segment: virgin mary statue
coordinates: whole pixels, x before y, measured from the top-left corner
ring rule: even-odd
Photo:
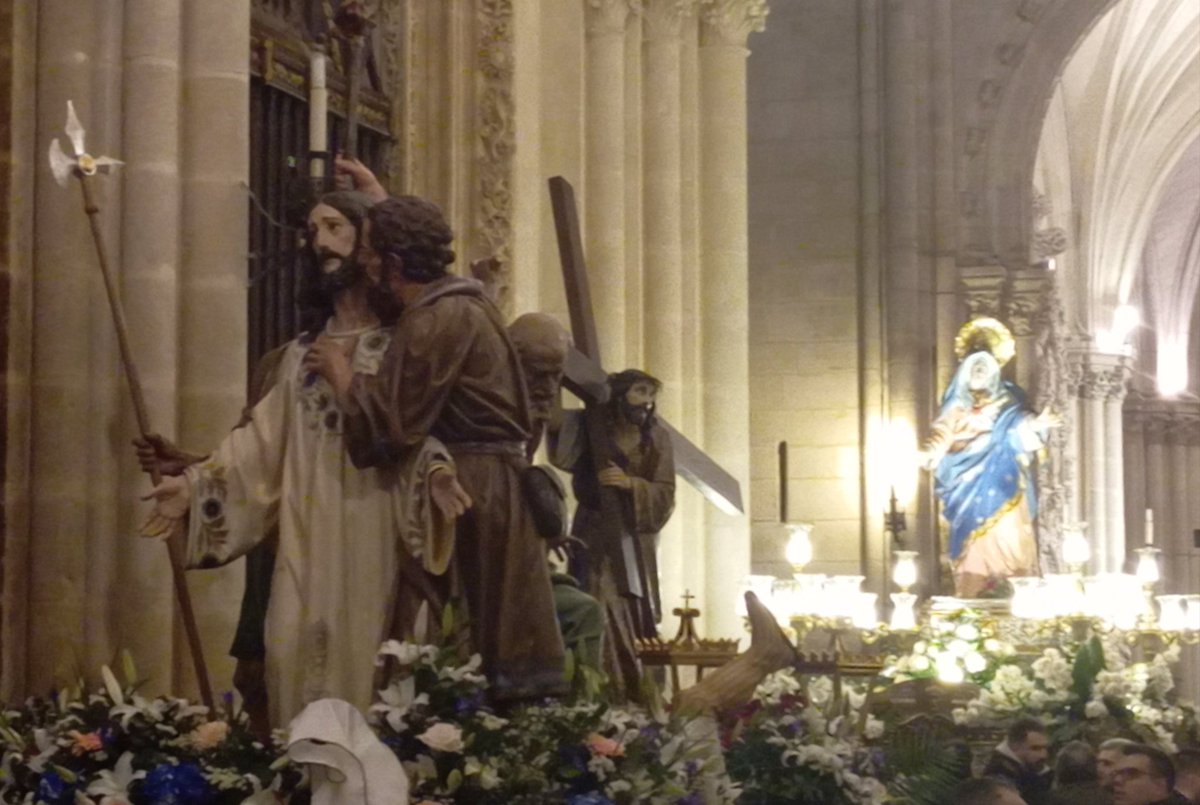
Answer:
[[[1001,378],[1001,368],[1014,354],[1013,338],[1007,328],[997,320],[980,318],[965,324],[955,344],[961,362],[945,393],[926,448],[926,466],[934,472],[935,486],[950,533],[949,551],[954,571],[956,596],[972,599],[1005,577],[1038,575],[1038,554],[1033,525],[1038,511],[1032,462],[1044,446],[1049,429],[1058,425],[1058,417],[1048,411],[1036,416],[1027,408],[1025,392],[1018,386]]]

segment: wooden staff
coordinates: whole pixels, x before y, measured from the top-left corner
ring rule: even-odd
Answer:
[[[84,209],[87,214],[111,312],[116,330],[120,353],[132,399],[139,430],[144,440],[151,432],[147,411],[139,374],[129,344],[128,329],[124,312],[108,263],[101,229],[98,218],[99,210],[92,193],[90,176],[77,168],[74,173],[79,180],[83,195]],[[185,549],[182,534],[173,533],[166,539],[177,597],[202,701],[211,711],[215,705],[184,571]],[[156,466],[150,473],[152,482],[156,486],[162,481]]]

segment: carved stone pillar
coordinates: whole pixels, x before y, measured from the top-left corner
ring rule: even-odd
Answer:
[[[603,360],[606,365],[618,369],[626,366],[625,267],[625,140],[621,135],[625,127],[625,52],[624,35],[630,11],[629,0],[586,0],[585,91],[585,171],[584,236],[592,297]]]
[[[701,270],[702,274],[701,325],[705,373],[703,412],[703,447],[741,482],[746,513],[749,509],[749,302],[747,220],[746,46],[748,34],[765,29],[766,0],[708,0],[701,9],[700,83],[701,89],[700,146]],[[733,607],[741,577],[750,570],[750,527],[748,514],[731,515],[706,507],[706,571],[709,596],[707,632],[712,636],[735,636],[741,631]]]
[[[962,294],[967,320],[981,316],[1003,317],[1003,302],[1007,277],[1006,270],[1002,266],[988,265],[965,267],[959,270],[962,289]]]
[[[249,173],[249,63],[246,56],[250,39],[250,0],[186,0],[183,18],[182,146],[181,289],[185,303],[181,305],[178,402],[180,438],[184,444],[207,446],[216,445],[238,418],[245,401],[247,306],[246,271],[246,191]],[[235,630],[238,614],[228,603],[241,595],[242,562],[222,568],[189,575],[197,621],[208,652],[206,657],[215,687],[232,676],[233,662],[224,652],[215,651]],[[176,651],[176,682],[173,689],[183,694],[195,689],[186,647]]]
[[[647,0],[643,5],[643,142],[645,160],[643,170],[643,259],[646,270],[644,284],[645,368],[663,382],[659,405],[667,419],[682,423],[683,401],[683,317],[681,106],[681,37],[683,18],[694,9],[694,0]],[[660,580],[663,602],[675,601],[683,591],[682,580],[684,548],[681,517],[675,516],[660,537]]]
[[[1074,396],[1079,380],[1072,381],[1070,367],[1067,357],[1067,330],[1064,309],[1055,287],[1051,282],[1044,292],[1044,303],[1036,309],[1032,319],[1033,344],[1027,355],[1032,354],[1035,379],[1028,390],[1035,411],[1051,410],[1063,417],[1063,425],[1049,433],[1046,454],[1038,461],[1037,474],[1038,513],[1037,528],[1042,572],[1057,572],[1060,568],[1060,545],[1063,527],[1071,520],[1069,492],[1074,470],[1068,448],[1071,436],[1077,429]]]
[[[1092,569],[1097,572],[1120,572],[1125,559],[1123,438],[1121,407],[1130,373],[1127,356],[1090,352],[1080,356],[1082,362],[1079,387],[1080,411],[1081,456],[1083,505],[1093,552]]]
[[[1035,348],[1037,337],[1036,326],[1044,318],[1043,311],[1053,286],[1052,277],[1040,269],[1027,269],[1010,272],[1003,307],[1003,320],[1010,329],[1016,342],[1015,379],[1018,384],[1032,394],[1036,393],[1036,385],[1039,378],[1037,368],[1038,353]]]
[[[1171,495],[1170,517],[1166,523],[1168,530],[1163,536],[1164,548],[1177,561],[1169,562],[1164,577],[1170,592],[1195,589],[1188,585],[1188,564],[1191,530],[1195,521],[1191,519],[1192,499],[1196,497],[1196,489],[1200,482],[1200,476],[1191,476],[1190,469],[1189,452],[1195,451],[1194,441],[1197,428],[1200,423],[1200,414],[1178,405],[1173,413],[1169,433],[1170,455],[1169,472]]]

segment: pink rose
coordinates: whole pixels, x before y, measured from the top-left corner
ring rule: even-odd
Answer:
[[[219,745],[229,736],[229,725],[224,721],[212,721],[199,725],[188,737],[188,741],[196,750],[205,750],[213,748]]]
[[[588,737],[586,743],[591,752],[595,756],[610,757],[624,757],[624,746],[615,740],[596,733],[594,733]]]
[[[92,732],[84,734],[76,730],[72,730],[68,734],[74,741],[71,750],[74,755],[82,755],[103,749],[103,742],[98,732]]]

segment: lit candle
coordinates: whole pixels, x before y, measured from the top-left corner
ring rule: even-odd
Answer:
[[[314,49],[310,62],[309,129],[310,177],[319,178],[324,177],[324,153],[327,149],[327,106],[326,57],[322,49]]]
[[[1153,545],[1154,539],[1154,531],[1153,510],[1148,508],[1145,510],[1145,539],[1144,541],[1147,546]]]

